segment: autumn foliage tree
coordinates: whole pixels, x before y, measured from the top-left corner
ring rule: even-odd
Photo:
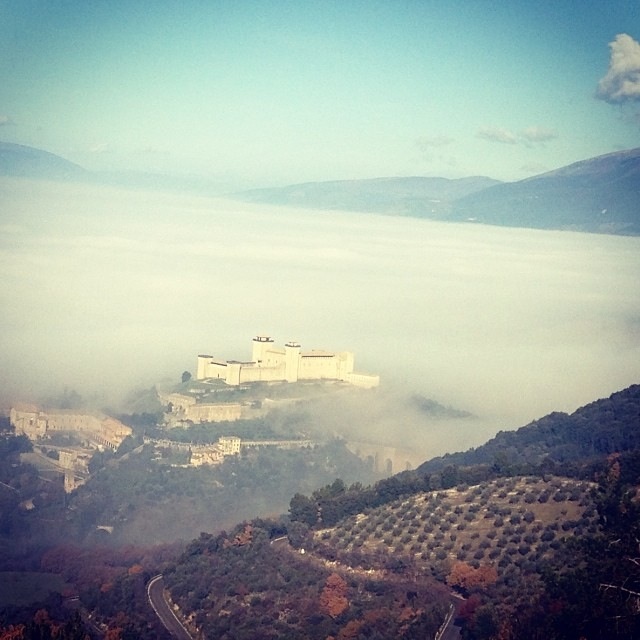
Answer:
[[[343,578],[336,573],[332,573],[327,579],[320,597],[320,606],[322,611],[333,618],[335,618],[345,611],[349,607],[349,602],[347,598],[347,585]]]
[[[446,580],[449,585],[460,589],[467,592],[473,589],[483,589],[496,582],[498,577],[496,569],[490,565],[482,565],[476,569],[465,562],[459,561],[454,564]]]

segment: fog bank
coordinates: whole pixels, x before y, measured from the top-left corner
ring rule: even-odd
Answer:
[[[111,402],[133,386],[149,386],[166,377],[178,381],[183,370],[194,371],[196,353],[207,352],[226,359],[250,359],[253,335],[267,332],[279,343],[296,338],[304,347],[355,351],[356,369],[380,373],[383,386],[415,392],[491,420],[496,429],[516,427],[553,410],[568,411],[640,380],[640,238],[451,224],[362,214],[285,209],[191,196],[0,178],[0,299],[3,311],[0,351],[2,365],[0,397],[5,406],[16,399],[33,399],[70,387],[99,402]]]

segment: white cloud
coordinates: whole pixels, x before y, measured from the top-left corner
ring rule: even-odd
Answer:
[[[477,136],[488,141],[511,145],[522,144],[529,145],[535,143],[543,143],[558,137],[558,133],[554,130],[550,128],[542,126],[530,126],[519,132],[514,132],[506,128],[500,127],[484,127],[478,131]]]
[[[107,143],[96,143],[91,146],[89,150],[91,153],[100,154],[105,153],[110,151],[110,145]]]
[[[557,138],[558,136],[557,132],[546,127],[538,126],[531,126],[522,131],[521,136],[524,139],[529,142],[543,142]]]
[[[599,81],[596,96],[600,99],[610,103],[619,103],[640,101],[640,43],[627,34],[623,33],[617,35],[609,45],[611,54],[608,71],[604,77]]]
[[[479,137],[492,142],[496,142],[506,144],[517,144],[518,140],[517,135],[508,129],[497,127],[483,127],[477,134]]]
[[[441,135],[437,135],[435,136],[425,136],[418,138],[417,143],[418,147],[423,151],[433,148],[441,147],[446,146],[454,142],[453,138],[447,136]]]

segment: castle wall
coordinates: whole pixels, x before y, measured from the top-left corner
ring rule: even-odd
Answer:
[[[367,389],[372,388],[379,386],[380,380],[378,375],[355,373],[350,373],[345,377],[345,381],[353,385],[358,387]]]
[[[132,429],[114,419],[93,414],[85,414],[72,411],[43,412],[33,408],[22,410],[18,408],[12,408],[10,412],[10,421],[16,430],[16,434],[23,434],[32,439],[44,437],[49,433],[67,431],[80,434],[92,442],[115,450],[126,437],[132,434]]]
[[[185,419],[195,422],[209,422],[234,421],[241,418],[242,411],[242,407],[240,403],[214,404],[202,403],[188,406],[185,410]]]
[[[47,424],[46,419],[42,416],[36,407],[30,405],[26,406],[11,407],[10,412],[10,423],[14,428],[17,435],[24,435],[33,440],[46,436]]]
[[[229,361],[223,362],[204,355],[198,356],[197,379],[220,379],[232,386],[252,382],[273,382],[280,381],[295,382],[299,380],[319,380],[324,379],[345,381],[365,387],[377,386],[380,378],[363,374],[354,377],[354,355],[350,352],[337,353],[317,350],[301,353],[298,343],[290,342],[283,348],[274,347],[272,338],[265,336],[256,336],[252,343],[252,362]]]
[[[207,356],[198,356],[198,370],[197,379],[218,379],[227,380],[228,372],[228,363],[219,361]]]

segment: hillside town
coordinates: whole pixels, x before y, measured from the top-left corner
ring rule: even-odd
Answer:
[[[166,431],[176,428],[186,429],[195,424],[231,422],[261,417],[274,408],[296,402],[295,393],[284,394],[278,399],[268,398],[265,393],[283,385],[292,392],[298,384],[331,384],[371,388],[379,386],[379,376],[354,372],[354,353],[318,350],[302,351],[298,343],[290,341],[283,347],[276,347],[271,337],[259,335],[252,340],[252,360],[244,362],[219,360],[207,355],[198,355],[196,380],[187,376],[182,385],[166,390],[156,388],[157,399],[162,407],[162,424],[156,425]],[[126,439],[134,435],[133,429],[117,419],[99,412],[67,409],[44,409],[32,404],[17,404],[11,408],[9,418],[16,435],[24,435],[35,445],[34,451],[47,461],[48,465],[64,475],[65,491],[70,492],[89,478],[89,462],[96,451],[116,451]],[[145,435],[142,442],[159,450],[185,453],[185,465],[195,467],[220,464],[225,457],[239,454],[243,448],[272,447],[287,449],[310,447],[317,443],[302,436],[297,439],[242,439],[236,435],[220,435],[217,441],[207,444],[177,441],[170,438],[152,438]]]

